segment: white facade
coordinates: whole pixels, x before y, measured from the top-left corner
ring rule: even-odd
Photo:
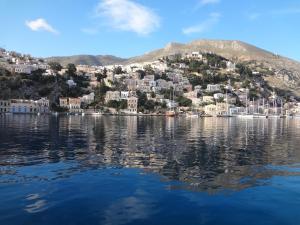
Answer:
[[[87,95],[83,95],[81,98],[81,102],[87,104],[92,104],[90,103],[94,102],[95,96],[94,92],[91,93]]]
[[[131,113],[136,114],[138,111],[137,112],[138,108],[138,98],[134,96],[132,96],[128,98],[127,105],[128,105],[127,109],[129,113]]]
[[[118,91],[109,91],[106,93],[105,102],[106,103],[110,102],[108,101],[114,101],[112,100],[119,101],[121,100],[120,92]]]
[[[216,93],[213,95],[214,99],[218,100],[219,99],[224,98],[224,94],[220,93]]]
[[[123,100],[127,100],[129,96],[129,91],[121,91],[120,98]]]
[[[207,90],[209,92],[213,92],[220,91],[220,85],[218,84],[208,84],[207,87],[206,91]]]
[[[11,102],[10,111],[13,113],[49,113],[49,100],[45,98],[42,98],[36,101],[32,100],[18,99],[12,99]]]

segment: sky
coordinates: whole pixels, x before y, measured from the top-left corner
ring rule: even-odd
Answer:
[[[281,55],[289,57],[300,61],[300,0],[251,0],[247,1],[241,0],[0,0],[0,25],[2,29],[0,36],[0,47],[18,52],[30,54],[37,57],[60,56],[87,54],[97,55],[108,54],[126,58],[143,54],[152,50],[164,47],[168,42],[177,42],[186,43],[196,39],[240,40]]]

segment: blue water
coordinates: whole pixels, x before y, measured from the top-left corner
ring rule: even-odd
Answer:
[[[0,224],[111,224],[238,224],[300,224],[300,128],[300,120],[250,120],[205,118],[205,119],[129,117],[103,117],[99,118],[74,116],[70,117],[40,117],[21,115],[17,116],[8,115],[0,117]]]

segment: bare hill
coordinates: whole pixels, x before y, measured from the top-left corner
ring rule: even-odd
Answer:
[[[50,57],[46,59],[49,61],[54,61],[58,62],[62,65],[65,66],[70,63],[77,65],[88,65],[92,66],[93,65],[98,66],[102,66],[114,64],[118,64],[122,63],[127,59],[120,58],[115,56],[107,55],[100,55],[96,56],[90,55],[76,55],[74,56],[70,56],[54,57]]]

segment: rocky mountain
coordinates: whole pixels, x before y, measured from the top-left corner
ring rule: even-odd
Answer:
[[[140,56],[131,58],[124,62],[126,64],[142,62],[149,62],[169,55],[190,53],[194,51],[199,51],[208,53],[210,52],[224,57],[235,62],[250,63],[254,69],[268,68],[268,70],[273,71],[269,76],[264,78],[273,86],[283,89],[288,89],[300,96],[300,90],[299,86],[300,82],[300,62],[278,55],[257,47],[240,41],[220,40],[196,40],[186,44],[176,43],[169,43],[164,48],[153,51]]]
[[[107,55],[99,55],[95,56],[91,55],[77,55],[73,56],[69,56],[55,57],[50,57],[46,59],[49,61],[53,61],[58,62],[62,65],[65,66],[70,63],[77,65],[89,65],[102,66],[114,64],[119,64],[123,63],[126,59],[120,58],[115,56]]]
[[[165,48],[159,49],[145,54],[141,56],[131,58],[124,63],[140,62],[151,61],[168,55],[189,53],[193,51],[211,52],[222,56],[228,59],[236,61],[257,61],[263,63],[269,64],[275,68],[280,68],[291,69],[300,72],[300,62],[284,57],[275,54],[270,52],[246,43],[239,41],[215,40],[198,40],[185,44],[175,43],[171,43],[167,44]]]

